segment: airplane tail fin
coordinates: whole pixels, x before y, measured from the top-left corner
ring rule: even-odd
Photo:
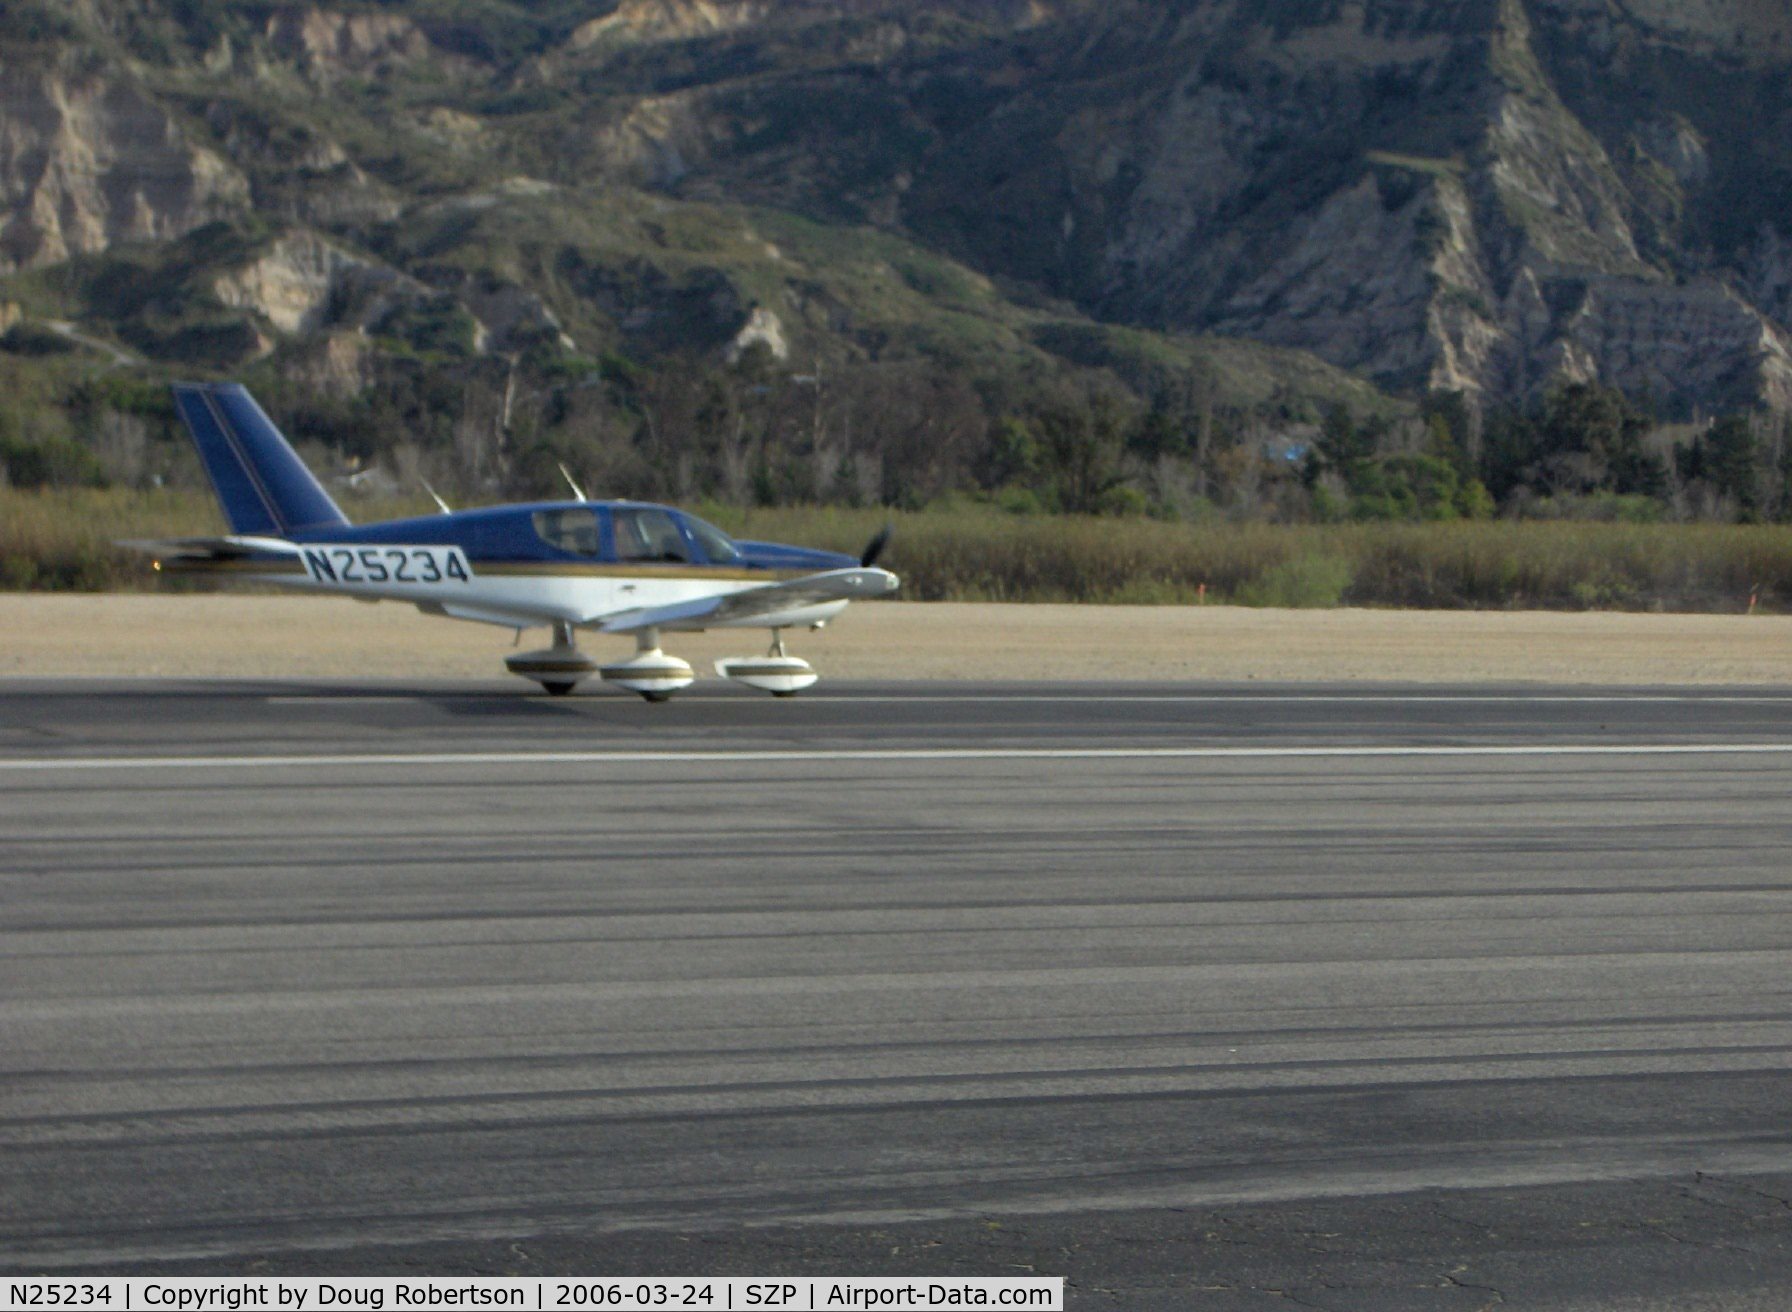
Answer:
[[[241,384],[175,384],[175,405],[193,440],[234,534],[286,537],[296,530],[347,526],[351,523],[321,486],[270,419]]]

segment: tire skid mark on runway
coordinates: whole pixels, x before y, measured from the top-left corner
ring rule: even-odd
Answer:
[[[1792,1073],[1792,1043],[1407,1056],[1316,1058],[1254,1062],[980,1071],[455,1094],[410,1094],[400,1097],[24,1116],[0,1119],[0,1145],[16,1152],[54,1147],[128,1144],[133,1147],[252,1140],[312,1140],[366,1135],[453,1133],[693,1118],[711,1120],[810,1115],[823,1110],[861,1114],[957,1108],[1249,1099],[1263,1097],[1399,1094],[1464,1086],[1641,1080],[1670,1073],[1684,1078],[1770,1076]],[[1792,1148],[1792,1129],[1780,1125],[1770,1137]]]
[[[304,1062],[256,1062],[179,1066],[105,1066],[101,1072],[84,1068],[18,1068],[6,1078],[20,1087],[92,1080],[96,1074],[131,1083],[179,1082],[245,1076],[268,1076],[471,1073],[489,1069],[513,1070],[525,1062],[531,1071],[551,1071],[619,1061],[672,1062],[717,1059],[736,1061],[820,1059],[883,1055],[1082,1048],[1127,1044],[1212,1046],[1469,1034],[1521,1038],[1604,1030],[1621,1031],[1733,1025],[1768,1027],[1792,1024],[1792,1010],[1769,1012],[1711,1012],[1569,1019],[1426,1022],[1326,1026],[1312,1024],[1274,1028],[1124,1031],[1109,1033],[1068,1032],[994,1038],[938,1038],[857,1043],[804,1044],[691,1048],[615,1047],[584,1051],[517,1052],[485,1057],[404,1057]]]
[[[1297,978],[1319,987],[1339,978],[1426,978],[1456,975],[1525,976],[1573,962],[1606,961],[1614,966],[1661,969],[1676,965],[1764,970],[1781,977],[1792,962],[1792,946],[1714,950],[1696,945],[1675,946],[1517,954],[1497,950],[1486,955],[1386,958],[1308,957],[1295,961],[1273,958],[1200,964],[1106,965],[939,970],[924,965],[909,971],[723,976],[679,975],[656,979],[632,978],[590,982],[363,985],[274,993],[213,992],[64,999],[29,998],[8,1005],[5,1013],[10,1023],[63,1023],[101,1015],[113,1018],[299,1013],[338,1010],[350,1004],[364,1011],[384,993],[405,1006],[417,1001],[452,1006],[659,1001],[712,998],[721,990],[731,997],[787,998],[825,995],[966,992],[984,990],[1131,988]]]
[[[1018,903],[1029,907],[1154,906],[1296,901],[1449,899],[1656,893],[1781,893],[1792,890],[1791,870],[1785,882],[1748,884],[1687,882],[1428,890],[1316,887],[1292,891],[1216,893]],[[1011,867],[1020,855],[1061,850],[1036,832],[1024,835],[977,835],[974,842],[946,836],[924,843],[913,835],[901,847],[754,844],[755,857],[764,860],[820,856],[864,859],[924,854],[936,860],[961,860],[997,854]],[[1778,826],[1750,841],[1714,842],[1694,834],[1674,843],[1648,841],[1653,827],[1613,822],[1577,843],[1551,844],[1550,852],[1613,852],[1609,834],[1615,831],[1630,839],[1621,850],[1662,858],[1677,855],[1783,853],[1792,843],[1792,825]],[[250,866],[271,886],[280,875],[366,870],[365,859],[310,854],[298,860],[257,853],[253,858],[131,860],[131,874],[142,878],[199,873],[236,873]],[[1306,837],[1325,841],[1333,853],[1382,853],[1401,848],[1418,848],[1433,856],[1515,856],[1533,852],[1533,846],[1518,841],[1468,840],[1442,842],[1423,832],[1365,838],[1325,831]],[[588,868],[590,852],[540,852],[519,848],[500,852],[396,854],[381,859],[381,868],[436,870],[489,868],[494,862],[526,862],[545,872]],[[1112,856],[1253,853],[1269,857],[1300,845],[1283,841],[1231,844],[1203,831],[1189,831],[1170,841],[1111,842],[1103,850]],[[658,908],[585,905],[447,913],[421,908],[392,917],[405,920],[543,918],[558,915],[691,915],[690,905],[670,903]],[[115,865],[56,862],[11,865],[0,877],[75,879],[115,877]],[[682,841],[678,852],[682,860],[727,862],[739,852],[737,840]],[[876,903],[878,911],[976,908],[1016,905],[1014,897],[988,901]],[[666,845],[612,843],[606,838],[605,859],[616,862],[663,859]],[[865,902],[808,903],[814,912],[866,910]],[[748,904],[704,906],[705,913],[749,914],[765,910]],[[94,929],[181,923],[158,921],[96,922]],[[11,847],[55,846],[56,840],[8,837]],[[285,854],[291,846],[269,839],[269,848]],[[383,918],[376,912],[343,923]],[[7,929],[32,928],[14,920]],[[275,915],[269,923],[290,923]],[[139,853],[150,840],[138,839]]]
[[[1052,934],[1070,930],[1099,939],[1132,931],[1230,931],[1275,928],[1305,933],[1385,924],[1385,916],[1366,913],[1322,915],[1299,921],[1270,917],[1213,922],[1157,916],[1135,921],[1107,920],[1091,923],[1002,921],[955,924],[931,922],[883,927],[818,925],[811,928],[685,930],[633,933],[594,930],[453,937],[373,936],[327,943],[291,939],[283,930],[367,926],[369,919],[252,921],[20,924],[5,931],[8,954],[18,959],[121,962],[127,960],[219,955],[424,952],[558,947],[613,948],[646,945],[796,944],[926,937],[937,941],[967,936]],[[1695,897],[1736,897],[1739,890],[1664,887],[1564,893],[1530,891],[1374,894],[1327,893],[1195,898],[1155,904],[1203,908],[1285,903],[1310,904],[1519,901],[1649,894],[1682,903]],[[435,925],[515,924],[519,927],[583,920],[599,924],[613,918],[606,910],[572,909],[478,916],[438,914]],[[1792,898],[1792,884],[1744,889],[1744,905],[1721,908],[1699,905],[1695,912],[1703,918],[1757,917],[1770,910],[1760,900]],[[1625,913],[1624,922],[1641,925],[1684,919],[1689,908],[1679,905],[1655,911]],[[145,932],[191,934],[189,941],[140,946],[116,941],[116,935]],[[1467,920],[1475,911],[1470,908],[1445,916],[1407,918],[1413,927]],[[1529,923],[1532,915],[1505,912],[1477,923]],[[251,934],[221,942],[197,941],[244,928]],[[1597,909],[1567,914],[1554,912],[1568,920],[1597,920]],[[389,918],[372,923],[407,924],[432,918],[419,915]],[[1608,952],[1561,953],[1567,960]],[[741,915],[770,917],[770,913],[749,911]],[[953,914],[965,908],[941,907]]]
[[[320,1204],[266,1218],[221,1211],[193,1217],[115,1220],[106,1248],[95,1247],[88,1227],[46,1224],[22,1232],[0,1271],[33,1274],[46,1267],[82,1272],[142,1263],[236,1261],[246,1251],[316,1255],[315,1270],[372,1275],[408,1263],[386,1246],[437,1245],[499,1245],[514,1258],[518,1234],[547,1241],[570,1239],[581,1256],[567,1268],[582,1270],[608,1237],[676,1231],[687,1254],[690,1235],[724,1243],[722,1233],[747,1225],[772,1235],[769,1266],[788,1260],[794,1232],[808,1248],[817,1227],[870,1232],[879,1252],[906,1227],[919,1226],[929,1248],[939,1243],[930,1230],[977,1217],[978,1238],[964,1248],[983,1253],[989,1217],[1001,1217],[1017,1228],[1033,1219],[1069,1215],[1126,1217],[1143,1209],[1176,1211],[1417,1195],[1456,1199],[1466,1184],[1461,1165],[1414,1151],[1395,1166],[1363,1171],[1333,1169],[1318,1178],[1298,1161],[1227,1162],[1193,1186],[1162,1168],[1145,1185],[1115,1173],[1096,1183],[1075,1175],[984,1165],[972,1207],[938,1201],[963,1189],[965,1181],[941,1170],[902,1172],[888,1194],[837,1185],[760,1190],[749,1198],[708,1181],[693,1182],[678,1198],[610,1184],[567,1204],[517,1203],[505,1197],[414,1203],[404,1208]],[[1484,1189],[1521,1190],[1580,1185],[1587,1180],[1666,1183],[1702,1167],[1706,1181],[1780,1177],[1785,1170],[1781,1149],[1746,1140],[1664,1139],[1648,1154],[1615,1154],[1610,1143],[1596,1140],[1506,1143],[1482,1151],[1474,1178]],[[1563,1168],[1563,1160],[1610,1159],[1592,1173]],[[1149,1306],[1166,1306],[1160,1281],[1146,1276]],[[380,1265],[365,1270],[333,1254],[364,1258],[370,1250]],[[1185,1260],[1187,1233],[1178,1232],[1173,1252]],[[1175,1307],[1207,1302],[1173,1291]],[[1514,1231],[1532,1219],[1514,1210]],[[1063,1244],[1042,1252],[1062,1261]],[[1415,1259],[1394,1256],[1403,1271]],[[1453,1251],[1439,1268],[1458,1262]],[[1102,1273],[1104,1288],[1117,1277]]]
[[[353,1111],[390,1109],[417,1103],[476,1105],[647,1096],[784,1092],[903,1085],[961,1084],[974,1080],[1087,1080],[1163,1075],[1225,1077],[1294,1071],[1372,1070],[1434,1066],[1447,1062],[1493,1063],[1792,1055],[1785,1018],[1723,1018],[1747,1033],[1720,1045],[1701,1035],[1699,1019],[1609,1026],[1616,1040],[1593,1046],[1572,1041],[1597,1028],[1588,1022],[1530,1026],[1388,1027],[1384,1032],[1294,1030],[1127,1036],[1132,1050],[1176,1054],[1174,1058],[1110,1064],[1105,1054],[1123,1043],[1113,1037],[1085,1034],[930,1045],[901,1041],[833,1047],[756,1048],[568,1054],[531,1058],[531,1079],[556,1071],[560,1080],[541,1080],[539,1088],[456,1090],[453,1078],[486,1070],[514,1070],[515,1062],[429,1059],[196,1067],[188,1070],[21,1072],[13,1081],[36,1102],[0,1120],[0,1134],[48,1125],[94,1125],[257,1114],[303,1118],[335,1108]],[[142,1098],[143,1085],[158,1083],[187,1091],[208,1074],[213,1078],[353,1076],[364,1083],[352,1096],[215,1104]],[[46,1103],[60,1085],[101,1076],[115,1106],[71,1111]],[[718,1058],[733,1072],[745,1065],[762,1069],[760,1076],[722,1080],[675,1078],[674,1070]],[[1421,1055],[1385,1050],[1413,1037],[1455,1038]],[[808,1075],[816,1062],[849,1060],[853,1074]],[[932,1050],[952,1058],[931,1070],[915,1069],[908,1059]],[[1282,1053],[1230,1060],[1246,1049]],[[591,1083],[565,1082],[582,1075]]]
[[[1785,797],[1779,777],[1791,744],[1745,744],[1747,751],[1672,745],[1669,755],[1646,753],[1625,763],[1626,749],[1610,746],[1584,751],[1560,748],[1477,763],[1473,751],[1429,763],[1442,772],[1433,777],[1460,789],[1452,804],[1497,815],[1537,800],[1526,790],[1545,777],[1553,784],[1607,783],[1619,778],[1649,785],[1690,756],[1702,758],[1696,786],[1708,792],[1723,789],[1741,799],[1777,803]],[[378,795],[396,806],[410,798],[441,799],[435,811],[447,820],[505,790],[578,789],[600,780],[607,791],[604,804],[617,812],[664,789],[664,776],[631,770],[613,773],[458,777],[317,777],[288,774],[278,783],[283,795],[315,806],[350,795]],[[1305,759],[1255,760],[1220,750],[1187,758],[1215,766],[1209,774],[1135,773],[1128,786],[1172,793],[1197,781],[1223,800],[1249,799],[1253,792],[1310,788],[1314,775],[1300,771],[1349,757],[1320,748]],[[92,771],[60,765],[12,771],[0,756],[0,794],[84,800],[114,795],[119,772],[142,765],[138,757]],[[192,801],[201,786],[206,797],[257,799],[270,785],[251,771],[233,771],[202,783],[134,779],[130,785],[132,798],[175,805]],[[1410,751],[1358,763],[1358,773],[1331,789],[1340,800],[1389,802],[1388,787],[1411,782]],[[777,766],[785,773],[711,774],[698,780],[705,787],[744,793],[763,787],[841,783],[837,772],[797,772],[803,761],[755,761],[697,763]],[[997,757],[970,760],[984,771],[978,783],[992,790],[1006,790],[1023,803],[1042,786],[1030,765],[1078,764],[1078,754],[1037,763],[999,753]],[[932,782],[900,770],[877,776],[875,786],[889,791]],[[1127,755],[1110,763],[1145,768],[1175,763],[1172,758]],[[187,767],[165,773],[167,778],[221,767],[192,764],[197,758],[181,757]],[[408,765],[412,758],[355,758],[356,765]],[[1515,773],[1524,755],[1539,757],[1536,776]],[[1646,793],[1615,795],[1614,804],[1638,804],[1653,800]],[[642,764],[602,754],[577,764]],[[499,764],[555,766],[566,762],[528,758]],[[296,820],[291,807],[286,813],[257,816],[261,823]],[[865,763],[905,764],[900,758],[868,753]],[[440,767],[481,763],[468,757],[435,762]],[[664,755],[647,754],[665,765],[694,764]],[[907,837],[932,832],[919,819]],[[991,769],[1006,762],[1017,768],[997,776]],[[146,832],[145,840],[170,836]],[[89,758],[53,758],[70,763]]]
[[[1130,896],[1122,902],[1096,898],[1074,900],[1056,896],[1049,901],[1029,902],[1010,898],[945,902],[889,901],[868,908],[876,913],[969,914],[994,910],[1067,911],[1132,907],[1148,908],[1367,902],[1405,904],[1418,902],[1475,903],[1558,898],[1744,896],[1786,897],[1792,894],[1792,883],[1703,885],[1665,882],[1600,886],[1515,886],[1500,889],[1360,890],[1297,889],[1288,891],[1166,895],[1157,898]],[[250,918],[208,918],[11,922],[7,935],[104,935],[153,931],[206,933],[223,930],[283,930],[418,924],[561,922],[581,918],[595,920],[685,919],[694,914],[687,905],[649,906],[567,904],[508,909],[441,911],[424,905],[409,911],[357,914],[350,919],[334,914],[304,915],[260,909]],[[775,915],[775,911],[762,904],[705,904],[701,914],[726,917]],[[809,914],[847,916],[867,911],[866,904],[813,902]],[[585,937],[548,940],[532,935],[529,942],[656,942],[656,936],[618,934],[612,939]],[[854,936],[917,932],[912,930],[873,931],[853,928]],[[36,955],[84,955],[83,949],[57,949]],[[800,931],[761,936],[769,939],[804,936]],[[121,949],[109,944],[98,951],[115,958]],[[262,944],[253,944],[222,951],[261,950]],[[1161,927],[1166,923],[1160,916],[1147,923]],[[727,938],[761,937],[749,934],[730,934]],[[152,955],[136,948],[125,955]],[[691,935],[670,935],[672,942]],[[371,946],[391,946],[388,939]]]
[[[1592,743],[1465,745],[1365,745],[1149,747],[785,749],[411,753],[326,753],[303,755],[89,757],[0,759],[0,772],[34,772],[142,770],[229,770],[396,766],[408,768],[519,765],[789,764],[947,762],[951,761],[1125,761],[1209,760],[1744,756],[1792,757],[1792,743],[1707,742],[1622,744]]]
[[[1576,1019],[1539,1019],[1325,1025],[1311,1024],[1265,1028],[1125,1030],[1112,1033],[1058,1032],[1039,1035],[865,1042],[687,1047],[621,1046],[575,1051],[510,1052],[492,1056],[415,1056],[294,1062],[236,1062],[211,1065],[143,1066],[106,1065],[104,1075],[123,1080],[175,1079],[242,1074],[292,1075],[307,1072],[340,1071],[346,1073],[388,1070],[473,1070],[512,1067],[521,1060],[547,1069],[611,1060],[684,1060],[720,1057],[735,1059],[844,1055],[934,1050],[965,1051],[1073,1044],[1150,1043],[1233,1043],[1242,1038],[1257,1042],[1391,1035],[1411,1036],[1468,1033],[1524,1035],[1562,1033],[1582,1029],[1640,1029],[1729,1024],[1772,1025],[1792,1023],[1792,1010],[1647,1014]],[[18,1068],[7,1078],[51,1080],[92,1077],[92,1070],[68,1068]],[[1776,996],[1792,1001],[1792,989]]]

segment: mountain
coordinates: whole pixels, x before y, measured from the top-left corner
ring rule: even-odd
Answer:
[[[60,323],[171,367],[241,370],[258,362],[306,385],[355,391],[389,362],[532,361],[719,359],[756,348],[793,371],[903,364],[1027,381],[1079,372],[1119,378],[1141,397],[1192,376],[1223,405],[1388,410],[1386,395],[1460,392],[1480,407],[1522,402],[1560,381],[1600,381],[1649,400],[1664,415],[1792,405],[1792,11],[1775,0],[449,0],[306,4],[275,0],[9,0],[0,11],[0,313]]]
[[[1556,379],[1600,380],[1678,408],[1792,404],[1792,270],[1785,238],[1792,219],[1792,9],[1758,0],[1436,0],[1362,3],[1130,5],[1082,20],[1083,39],[1060,43],[1049,75],[1020,90],[967,131],[909,205],[909,222],[981,267],[1020,273],[1108,319],[1236,335],[1308,350],[1388,386],[1520,398]]]
[[[988,6],[957,6],[953,41],[942,40],[943,6],[901,6],[864,29],[858,61],[814,59],[820,37],[791,18],[704,42],[682,78],[669,76],[663,57],[604,49],[599,66],[633,88],[601,163],[676,194],[736,197],[869,222],[914,236],[983,271],[1065,298],[1098,320],[1293,346],[1398,390],[1461,390],[1491,400],[1520,400],[1556,380],[1603,381],[1675,409],[1792,405],[1792,134],[1792,12],[1763,0],[1365,0],[1174,0],[1003,10],[1013,26],[992,31]]]
[[[913,40],[921,63],[1040,22],[1043,11],[1027,5],[896,6],[665,0],[530,7],[447,2],[351,8],[131,0],[10,4],[0,28],[0,297],[41,315],[77,319],[153,359],[224,369],[273,355],[312,362],[349,384],[369,354],[396,347],[454,355],[724,353],[758,342],[778,357],[806,363],[911,359],[1049,372],[1065,362],[1042,342],[1105,336],[1093,319],[1042,287],[1006,287],[833,192],[842,169],[875,175],[892,161],[858,153],[850,124],[818,152],[750,116],[729,118],[728,96],[787,87],[806,134],[819,126],[831,78],[855,76]],[[1284,392],[1377,404],[1373,391],[1319,362],[1176,333],[1151,335],[1151,353],[1224,374],[1228,397],[1250,403]],[[688,170],[726,131],[739,168],[806,172],[816,200]],[[1132,338],[1120,333],[1104,349],[1125,356]],[[746,163],[745,151],[781,157],[776,165]]]

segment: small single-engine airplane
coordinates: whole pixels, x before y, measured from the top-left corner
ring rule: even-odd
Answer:
[[[195,443],[232,532],[222,537],[128,542],[154,556],[157,569],[174,573],[219,575],[373,600],[410,602],[426,613],[520,629],[546,625],[552,630],[552,646],[507,657],[509,670],[561,695],[591,675],[659,702],[694,682],[690,664],[661,650],[661,633],[744,627],[771,630],[768,655],[716,661],[719,675],[774,695],[789,696],[817,682],[809,663],[784,651],[783,630],[806,625],[818,629],[853,600],[896,591],[899,579],[874,563],[888,540],[888,529],[874,537],[860,558],[778,544],[735,540],[696,517],[664,505],[619,501],[570,501],[499,506],[353,526],[246,390],[238,384],[175,385],[175,404]],[[631,658],[601,664],[575,645],[579,628],[633,637],[637,648]]]

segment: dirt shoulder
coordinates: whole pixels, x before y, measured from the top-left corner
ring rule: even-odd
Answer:
[[[1482,682],[1769,685],[1792,682],[1792,617],[1529,612],[1281,611],[1237,608],[871,603],[856,605],[824,632],[791,634],[791,650],[813,661],[824,677],[948,679]],[[427,617],[394,602],[368,606],[336,597],[0,594],[0,676],[264,678],[480,678],[503,674],[501,658],[513,649],[510,630]],[[762,651],[764,633],[747,630],[671,637],[666,646],[706,674],[714,657]],[[627,652],[626,640],[590,636],[593,651]],[[524,633],[524,648],[545,646],[545,630]]]

